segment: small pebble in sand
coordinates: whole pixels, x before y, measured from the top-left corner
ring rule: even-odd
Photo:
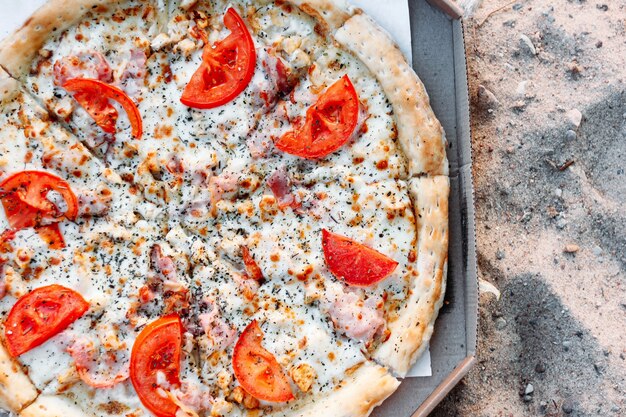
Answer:
[[[538,362],[535,367],[535,371],[538,373],[543,373],[546,371],[546,367],[544,363],[542,362]]]
[[[523,49],[525,49],[533,55],[537,55],[537,51],[533,43],[530,38],[526,35],[521,33],[520,38],[520,43]]]
[[[603,42],[599,40],[600,41],[595,42],[597,43],[595,44],[596,48],[601,48],[603,46]]]
[[[528,80],[526,80],[519,82],[515,93],[517,97],[521,98],[525,98],[526,94],[526,89],[529,82]]]
[[[598,246],[594,246],[593,250],[592,248],[592,253],[596,256],[600,256],[603,252],[602,248]]]
[[[524,394],[525,393],[527,395],[533,394],[534,390],[534,386],[533,385],[529,383],[525,388]]]
[[[505,319],[501,317],[500,317],[495,320],[495,326],[497,330],[501,330],[505,328],[507,323]]]
[[[560,188],[558,188],[554,190],[554,192],[555,196],[559,198],[562,197],[563,190]]]
[[[518,100],[512,105],[513,110],[520,112],[524,111],[525,108],[527,104],[524,100]]]
[[[565,414],[571,414],[574,410],[574,404],[572,400],[568,398],[568,399],[565,400],[562,405],[562,409]]]
[[[478,104],[481,108],[491,110],[499,106],[499,102],[496,97],[492,92],[482,85],[479,85],[478,90]]]
[[[504,259],[506,254],[505,253],[503,250],[499,249],[496,252],[496,259],[500,260]]]
[[[564,251],[564,252],[569,253],[575,253],[579,251],[580,249],[580,247],[578,245],[574,244],[569,244],[565,246]]]
[[[572,76],[576,80],[581,73],[582,73],[583,69],[579,66],[577,62],[573,61],[572,62],[568,64],[568,71]]]
[[[560,229],[564,229],[568,222],[564,218],[560,218],[556,223],[556,227]]]
[[[569,129],[569,131],[568,129],[565,136],[568,141],[572,141],[576,140],[577,136],[576,132],[573,130]]]
[[[533,397],[530,395],[524,395],[523,399],[524,399],[525,402],[529,402],[532,401]]]
[[[577,109],[572,109],[568,111],[566,115],[569,122],[574,128],[578,128],[580,125],[582,121],[582,113]]]
[[[572,342],[568,340],[566,340],[562,342],[563,349],[566,351],[570,351],[569,350],[572,345]]]

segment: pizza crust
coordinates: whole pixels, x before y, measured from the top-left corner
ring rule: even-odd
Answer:
[[[397,379],[390,375],[386,369],[376,364],[369,362],[365,362],[336,389],[322,398],[308,404],[302,408],[285,413],[283,417],[364,417],[369,415],[374,407],[378,406],[396,390],[400,383]]]
[[[289,0],[289,2],[299,8],[306,13],[313,17],[324,26],[326,30],[330,29],[334,31],[344,24],[353,14],[362,12],[360,10],[351,5],[346,0]]]
[[[445,147],[445,135],[442,127],[431,108],[428,95],[423,85],[391,37],[366,14],[356,14],[335,32],[335,39],[343,46],[358,56],[376,77],[392,105],[398,130],[398,138],[409,163],[409,173],[411,177],[424,174],[433,175],[448,175],[448,166]]]
[[[72,403],[62,397],[54,395],[40,395],[36,401],[24,409],[19,415],[21,417],[87,417],[89,415]]]
[[[116,0],[50,0],[45,3],[15,32],[0,42],[0,65],[14,77],[19,78],[28,73],[32,62],[42,47],[53,33],[59,33],[76,23],[91,9],[114,2]]]
[[[449,178],[444,176],[413,178],[409,180],[409,191],[415,210],[417,237],[417,267],[418,276],[413,283],[409,298],[398,319],[389,325],[391,337],[375,351],[374,358],[388,366],[398,375],[404,377],[411,366],[424,351],[433,332],[434,324],[443,301],[445,290],[448,249],[448,212]]]
[[[0,406],[15,412],[19,411],[25,406],[35,400],[38,394],[35,387],[21,368],[11,357],[4,346],[0,342]]]

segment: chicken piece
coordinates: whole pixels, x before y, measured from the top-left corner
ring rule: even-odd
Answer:
[[[306,363],[300,363],[292,367],[289,372],[291,377],[294,382],[302,392],[308,392],[313,384],[317,376],[316,372],[311,366]]]

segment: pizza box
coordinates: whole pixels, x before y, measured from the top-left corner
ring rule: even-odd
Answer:
[[[394,394],[372,413],[373,417],[426,417],[469,370],[476,360],[478,290],[476,264],[473,188],[471,170],[471,156],[468,89],[463,26],[461,20],[452,20],[440,10],[423,0],[408,0],[411,33],[411,50],[407,51],[409,42],[398,39],[405,55],[412,54],[414,68],[428,91],[433,109],[444,128],[448,142],[448,157],[450,168],[449,235],[448,275],[444,304],[435,325],[435,329],[426,360],[420,363],[420,377],[407,377]],[[3,17],[0,38],[9,33],[15,25],[25,18],[46,0],[27,0],[20,3],[20,7]],[[398,14],[386,12],[386,16],[380,16],[367,10],[376,19],[387,17],[386,26],[394,36],[402,35],[402,30],[395,30],[393,21]],[[448,0],[428,0],[433,4],[437,4],[450,15],[458,16],[458,9]],[[375,0],[360,0],[353,3],[373,5],[381,11],[387,6]],[[388,5],[399,4],[399,0],[393,0]],[[8,4],[11,0],[1,0],[0,4]],[[0,417],[8,416],[0,409]],[[404,6],[399,12],[404,13]]]
[[[426,417],[470,369],[476,360],[478,305],[473,189],[471,163],[470,122],[468,87],[463,26],[461,20],[453,20],[437,8],[423,0],[409,0],[409,13],[411,29],[413,66],[428,91],[433,109],[443,126],[449,143],[448,156],[450,167],[449,236],[448,276],[444,303],[436,322],[433,337],[430,344],[431,376],[406,378],[395,393],[371,414],[376,417]]]

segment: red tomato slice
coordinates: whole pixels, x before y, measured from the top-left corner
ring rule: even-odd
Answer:
[[[158,394],[157,372],[162,372],[167,382],[174,387],[181,385],[179,377],[183,328],[180,318],[176,315],[167,315],[147,325],[138,336],[132,349],[131,355],[130,378],[135,389],[143,405],[158,417],[175,417],[178,407],[170,398]]]
[[[227,37],[211,46],[207,44],[203,52],[203,61],[199,68],[194,74],[182,94],[181,102],[187,106],[202,109],[210,109],[220,106],[233,100],[248,86],[253,75],[256,63],[256,53],[253,40],[244,22],[237,12],[231,7],[227,11],[224,17],[224,24],[231,32]]]
[[[345,75],[328,88],[318,99],[316,103],[307,110],[304,125],[298,126],[293,130],[286,133],[275,143],[276,148],[284,152],[304,158],[311,159],[321,158],[337,150],[349,140],[357,125],[359,112],[359,100],[355,89],[347,75]]]
[[[241,248],[243,261],[245,266],[246,272],[249,278],[259,281],[263,280],[264,278],[262,271],[252,256],[249,250],[246,246],[242,246]]]
[[[89,309],[89,305],[80,294],[68,288],[58,285],[52,285],[38,288],[19,298],[9,313],[5,323],[5,335],[7,347],[11,356],[16,357],[42,344],[52,337],[65,329]]]
[[[143,129],[141,115],[136,105],[128,95],[123,91],[116,87],[96,79],[80,78],[76,78],[66,81],[62,88],[74,94],[74,97],[79,103],[92,117],[103,130],[108,133],[116,133],[115,125],[117,120],[118,114],[116,110],[108,101],[109,99],[118,102],[124,109],[128,116],[131,125],[133,138],[139,139],[142,137]]]
[[[7,177],[0,185],[1,192],[0,199],[4,208],[9,224],[14,231],[26,228],[35,227],[42,239],[46,241],[52,249],[59,249],[66,246],[57,223],[64,219],[75,220],[78,212],[78,201],[67,182],[57,176],[41,171],[22,171]],[[60,213],[58,209],[51,201],[46,198],[50,191],[55,191],[61,195],[67,206],[65,213]],[[41,223],[53,223],[51,224],[41,225]]]
[[[115,134],[117,130],[116,125],[119,115],[117,109],[110,103],[109,99],[93,90],[81,90],[73,94],[74,99],[84,108],[101,129],[110,134]],[[64,88],[68,88],[64,84]]]
[[[257,399],[273,402],[284,402],[294,399],[293,392],[286,376],[273,355],[262,347],[263,333],[254,319],[245,329],[235,345],[233,355],[233,365],[234,373],[242,388]]]
[[[399,263],[377,251],[343,236],[335,234],[323,229],[322,232],[322,245],[327,266],[333,275],[351,285],[362,287],[370,286],[381,281],[390,275]]]

